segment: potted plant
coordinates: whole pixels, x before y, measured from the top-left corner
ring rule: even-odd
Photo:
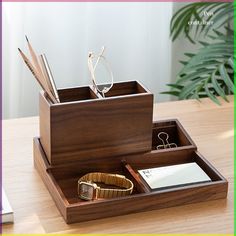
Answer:
[[[234,94],[234,32],[233,25],[234,7],[232,2],[217,2],[212,3],[208,2],[197,2],[195,3],[191,3],[178,10],[173,16],[170,25],[170,33],[173,41],[182,35],[184,35],[190,42],[194,44],[198,43],[201,47],[196,53],[188,52],[184,53],[187,59],[179,62],[183,64],[183,67],[177,76],[176,83],[166,84],[171,90],[163,92],[161,93],[176,96],[180,99],[198,99],[205,97],[209,97],[211,100],[220,105],[220,102],[217,97],[218,95],[228,102],[227,95]]]

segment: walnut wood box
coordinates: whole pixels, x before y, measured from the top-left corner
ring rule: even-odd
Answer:
[[[35,166],[48,189],[58,208],[67,223],[79,222],[120,215],[152,210],[193,203],[224,198],[227,196],[228,182],[200,153],[196,151],[196,147],[184,129],[180,128],[178,120],[170,120],[153,123],[152,133],[155,137],[157,126],[163,131],[169,131],[169,126],[172,125],[174,137],[173,141],[177,142],[181,146],[173,151],[156,150],[128,155],[111,156],[99,156],[95,158],[91,156],[78,157],[76,164],[65,161],[64,164],[56,165],[51,165],[48,160],[39,138],[34,138],[34,162]],[[145,187],[137,174],[137,169],[151,168],[177,164],[188,163],[195,162],[208,174],[212,181],[204,183],[199,183],[160,190],[150,191]],[[90,201],[84,201],[79,199],[77,193],[77,182],[80,177],[89,172],[98,172],[118,173],[124,174],[134,182],[134,192],[129,196],[111,199],[106,199]],[[66,153],[63,160],[67,160]],[[175,132],[174,130],[180,130]]]
[[[102,98],[98,93],[97,95],[91,86],[64,89],[58,90],[61,103],[57,104],[53,104],[46,98],[44,92],[40,94],[39,104],[40,126],[40,140],[49,162],[52,165],[58,165],[75,162],[80,158],[86,158],[88,157],[96,159],[103,157],[123,155],[150,151],[152,147],[152,126],[153,104],[153,95],[139,83],[135,81],[115,83],[110,91],[106,94],[106,98]]]

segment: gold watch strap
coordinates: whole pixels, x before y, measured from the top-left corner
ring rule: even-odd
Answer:
[[[105,188],[97,187],[97,197],[100,198],[110,198],[126,196],[131,194],[133,190],[133,183],[123,175],[105,173],[95,172],[91,173],[89,173],[85,175],[79,179],[79,182],[86,182],[103,183],[109,185],[113,185],[122,188],[122,189],[109,188]]]

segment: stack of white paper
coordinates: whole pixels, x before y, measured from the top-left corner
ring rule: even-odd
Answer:
[[[2,223],[10,223],[14,221],[13,211],[9,202],[5,193],[4,189],[2,187],[2,212],[1,210],[2,218]]]
[[[164,188],[174,186],[183,185],[202,182],[206,182],[211,181],[211,180],[207,174],[196,164],[198,163],[184,163],[186,164],[181,164],[162,167],[148,169],[138,170],[139,173],[149,186],[152,189]]]

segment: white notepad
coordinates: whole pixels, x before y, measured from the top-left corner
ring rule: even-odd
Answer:
[[[167,188],[167,187],[183,185],[202,182],[206,182],[211,181],[211,180],[207,174],[199,167],[197,163],[193,162],[195,163],[188,163],[168,166],[155,168],[138,170],[139,173],[149,186],[152,189]]]
[[[2,217],[2,223],[12,223],[14,220],[13,211],[11,206],[9,202],[5,192],[3,188],[2,189],[2,207],[1,205],[2,209],[1,211]]]

